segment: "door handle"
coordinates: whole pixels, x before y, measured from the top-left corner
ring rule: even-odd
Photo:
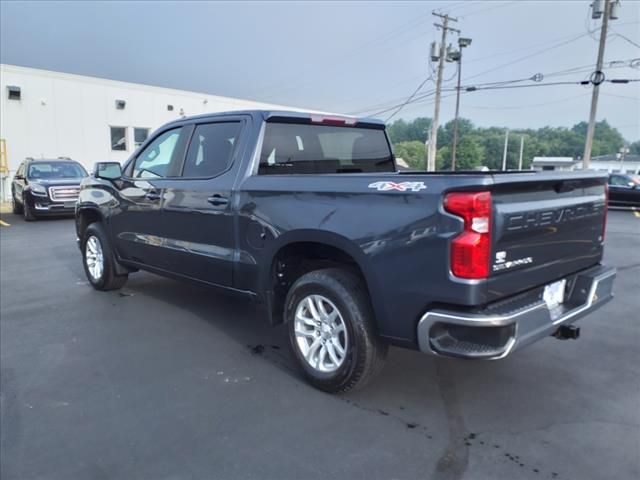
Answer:
[[[229,201],[228,202],[228,198],[224,197],[223,196],[218,194],[215,194],[210,197],[207,200],[209,203],[215,206],[220,206],[227,205]]]
[[[152,190],[153,191],[148,191],[145,196],[149,200],[159,200],[161,197],[160,193]]]

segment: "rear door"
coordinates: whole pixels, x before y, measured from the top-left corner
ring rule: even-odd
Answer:
[[[219,120],[195,125],[188,147],[180,178],[173,179],[167,184],[164,196],[162,220],[167,229],[167,260],[171,271],[201,281],[224,286],[231,286],[233,282],[233,268],[236,245],[234,224],[235,220],[233,189],[242,153],[245,147],[246,137],[243,133],[249,118],[228,116]]]
[[[494,176],[495,185],[492,193],[494,209],[493,242],[489,283],[489,295],[496,298],[549,282],[598,263],[602,258],[604,226],[606,209],[605,198],[605,175],[591,173],[567,174],[540,173],[531,175],[523,174],[499,174]]]

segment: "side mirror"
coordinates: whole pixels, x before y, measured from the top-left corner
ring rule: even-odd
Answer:
[[[93,175],[95,178],[99,178],[112,181],[122,178],[122,168],[120,162],[99,162],[95,164],[94,169]]]

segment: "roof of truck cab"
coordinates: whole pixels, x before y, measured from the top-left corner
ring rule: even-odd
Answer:
[[[276,118],[309,119],[313,116],[336,118],[342,118],[355,119],[358,124],[385,125],[380,119],[364,117],[363,118],[337,114],[328,114],[311,111],[306,112],[302,111],[276,110],[237,110],[235,111],[228,111],[203,114],[181,118],[170,122],[167,124],[177,124],[197,120],[214,119],[227,116],[247,115],[265,120]]]

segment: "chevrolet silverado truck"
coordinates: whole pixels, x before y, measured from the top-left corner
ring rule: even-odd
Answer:
[[[308,381],[327,392],[342,392],[364,385],[382,368],[389,344],[434,355],[472,359],[500,359],[544,337],[576,338],[580,330],[572,323],[611,300],[615,269],[602,265],[607,200],[606,175],[592,172],[399,172],[382,121],[279,111],[244,111],[197,116],[174,121],[158,129],[122,166],[116,162],[97,163],[93,175],[83,181],[76,209],[76,230],[87,278],[97,291],[121,288],[130,273],[140,269],[166,276],[202,283],[256,302],[272,324],[286,323],[292,351]]]

